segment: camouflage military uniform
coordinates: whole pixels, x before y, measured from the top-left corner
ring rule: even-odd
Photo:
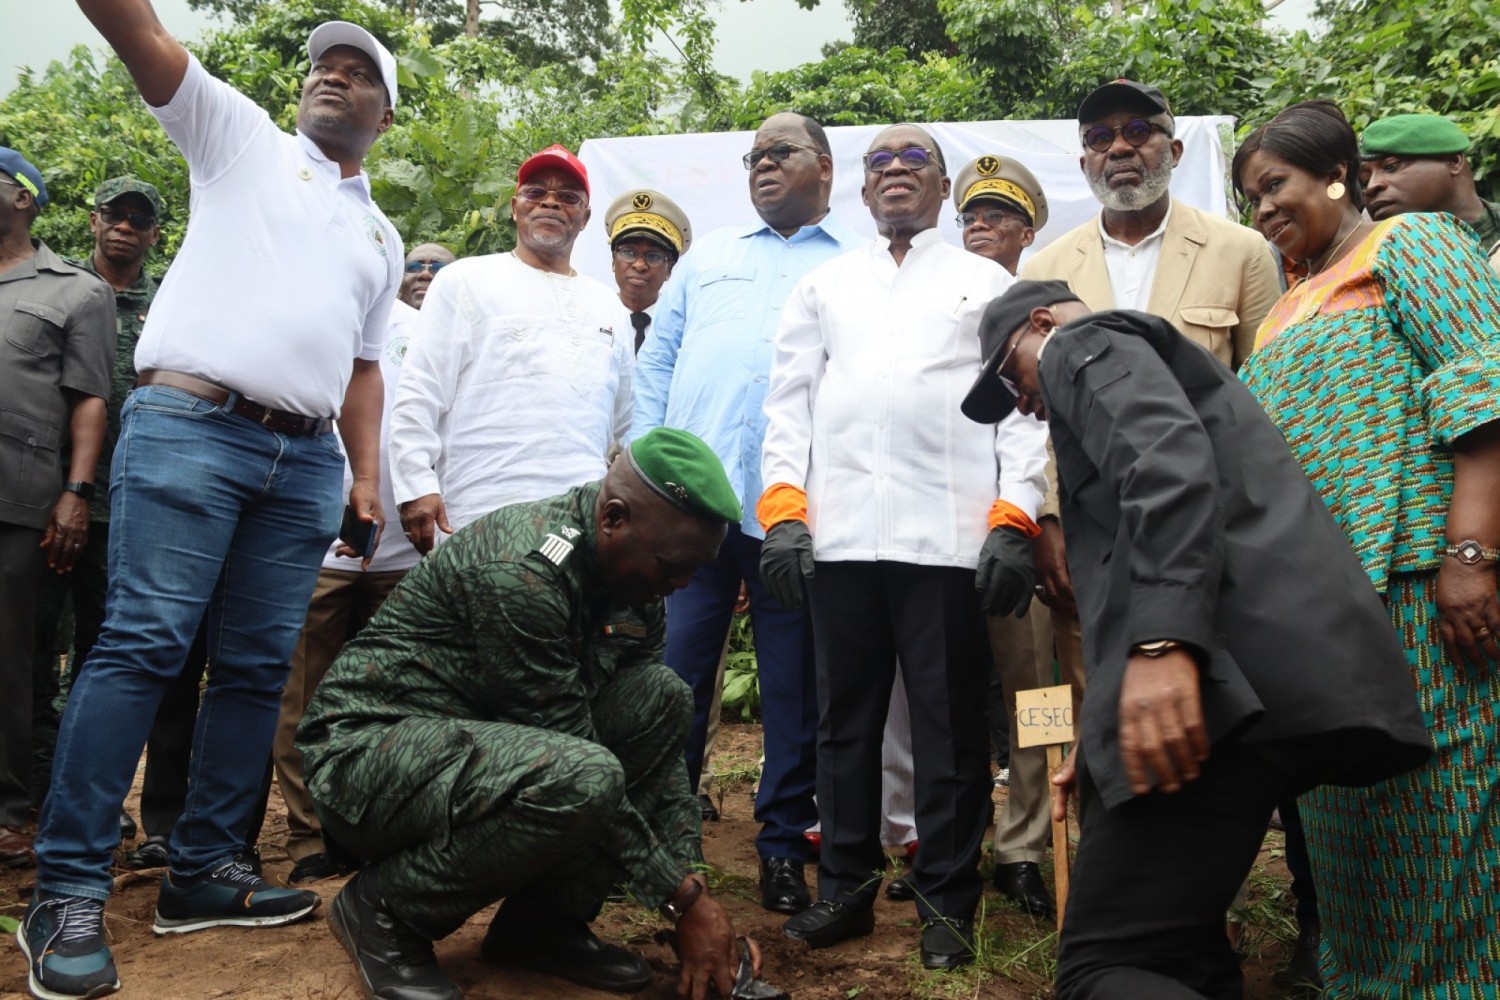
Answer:
[[[345,646],[311,701],[298,734],[308,784],[326,833],[364,859],[379,862],[384,900],[402,920],[433,940],[449,934],[471,915],[502,897],[531,892],[550,910],[592,921],[610,887],[624,881],[639,901],[654,908],[669,898],[701,855],[699,814],[687,782],[683,755],[692,713],[692,692],[660,661],[665,637],[662,602],[634,610],[611,602],[594,546],[596,482],[547,500],[503,508],[475,522],[431,553],[403,579],[363,631]]]

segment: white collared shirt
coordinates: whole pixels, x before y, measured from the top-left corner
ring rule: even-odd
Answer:
[[[164,369],[194,375],[234,390],[257,403],[309,416],[330,417],[339,413],[355,359],[378,360],[402,274],[404,254],[401,237],[372,200],[366,175],[345,178],[308,137],[281,132],[262,109],[202,68],[192,56],[183,80],[169,104],[151,110],[189,163],[191,187],[190,217],[184,242],[153,303],[135,353],[137,370]]]
[[[1127,244],[1108,235],[1104,228],[1102,212],[1096,219],[1103,246],[1105,264],[1111,284],[1114,308],[1147,311],[1165,233],[1171,214],[1171,203],[1158,228],[1134,245]]]
[[[393,305],[388,332],[379,362],[384,385],[383,413],[380,452],[382,462],[379,489],[385,526],[367,572],[405,571],[416,565],[422,557],[402,531],[390,473],[390,414],[407,349],[415,332],[419,312],[398,299]],[[361,559],[336,555],[341,543],[336,538],[325,555],[322,568],[355,573],[361,572]],[[347,496],[353,484],[353,475],[346,459],[343,495]]]
[[[785,483],[805,489],[816,559],[835,561],[883,560],[974,568],[988,529],[987,514],[997,496],[1034,518],[1045,487],[1046,425],[1017,412],[997,426],[976,424],[960,413],[960,403],[980,373],[979,323],[985,307],[1012,284],[1014,278],[995,262],[948,245],[932,228],[917,235],[899,268],[884,237],[819,266],[802,280],[785,305],[777,334],[765,411],[768,422],[761,472],[766,485]]]
[[[545,498],[603,476],[609,451],[628,431],[632,405],[633,329],[619,330],[623,310],[617,294],[590,277],[547,273],[505,253],[462,259],[440,270],[430,286],[419,314],[418,331],[407,353],[391,416],[392,472],[397,503],[439,492],[454,530],[501,506]]]

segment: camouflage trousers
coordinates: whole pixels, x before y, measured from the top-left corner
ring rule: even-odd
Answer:
[[[598,742],[522,724],[422,717],[361,729],[345,738],[336,735],[317,756],[307,755],[306,779],[326,834],[363,860],[380,863],[380,881],[386,903],[404,922],[434,941],[453,932],[474,914],[505,896],[533,897],[544,910],[592,922],[610,891],[631,877],[605,846],[621,809],[633,806],[663,842],[680,841],[682,831],[657,829],[658,804],[688,795],[683,756],[692,718],[692,691],[665,666],[656,663],[621,671],[590,700]]]

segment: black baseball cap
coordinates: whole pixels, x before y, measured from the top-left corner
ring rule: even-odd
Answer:
[[[1027,321],[1033,309],[1067,301],[1081,301],[1065,282],[1054,280],[1020,280],[986,307],[978,330],[982,362],[980,374],[962,402],[961,410],[967,418],[983,424],[996,423],[1008,416],[1015,407],[1016,399],[999,379],[998,371],[1005,358],[1005,346],[1011,335]]]
[[[1079,104],[1077,118],[1080,124],[1095,122],[1116,110],[1124,110],[1152,115],[1172,112],[1165,98],[1157,87],[1121,78],[1099,86]]]

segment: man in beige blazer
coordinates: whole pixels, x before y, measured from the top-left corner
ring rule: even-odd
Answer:
[[[1022,269],[1022,279],[1061,280],[1092,310],[1135,309],[1166,318],[1191,340],[1210,351],[1226,365],[1236,370],[1252,349],[1257,328],[1282,291],[1271,246],[1253,230],[1172,199],[1168,186],[1183,149],[1168,103],[1158,88],[1122,79],[1099,86],[1079,105],[1080,166],[1102,209],[1099,215],[1064,235],[1030,259]],[[1066,563],[1054,469],[1048,465],[1049,492],[1038,514],[1043,531],[1033,544],[1039,596],[1052,609],[1057,653],[1064,681],[1073,685],[1076,710],[1084,685],[1079,621]]]

